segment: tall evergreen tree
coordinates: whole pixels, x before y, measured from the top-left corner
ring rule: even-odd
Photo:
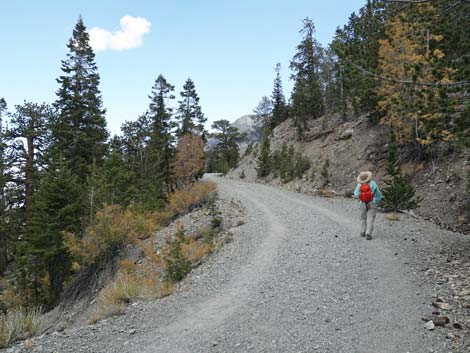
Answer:
[[[3,118],[7,112],[7,105],[5,100],[1,97],[0,102],[0,274],[5,269],[11,257],[10,251],[11,235],[9,231],[8,217],[9,209],[8,193],[7,189],[10,178],[9,173],[9,162],[7,152],[8,141],[3,124]]]
[[[452,69],[451,78],[455,81],[466,81],[470,76],[470,42],[468,39],[468,28],[470,28],[470,1],[456,0],[454,1],[444,1],[434,2],[438,14],[432,24],[435,31],[443,35],[443,40],[438,43],[438,48],[447,55],[443,59],[442,64]],[[468,92],[469,88],[467,84],[466,86],[460,86],[450,90],[449,95],[453,97],[457,100],[457,104],[444,104],[452,109],[452,132],[457,143],[466,147],[470,147],[470,102],[468,98]]]
[[[182,136],[187,134],[194,133],[196,129],[203,137],[205,140],[204,124],[206,120],[199,104],[199,98],[196,91],[194,82],[189,77],[183,86],[183,90],[181,93],[181,100],[178,101],[179,105],[177,118],[179,121],[178,136]]]
[[[84,183],[93,163],[101,164],[106,151],[106,142],[108,135],[100,91],[98,86],[100,79],[95,61],[95,55],[89,43],[89,36],[83,21],[80,16],[67,46],[69,50],[66,60],[62,61],[62,68],[63,75],[59,77],[57,81],[60,85],[57,95],[57,100],[54,104],[59,113],[52,127],[53,141],[53,154],[57,155],[60,153],[70,164],[72,173],[78,175],[80,180]]]
[[[385,19],[388,17],[384,0],[368,0],[366,4],[360,9],[358,14],[354,13],[349,17],[349,21],[342,29],[338,29],[334,39],[331,44],[331,49],[337,59],[333,68],[337,86],[335,90],[342,110],[352,108],[354,113],[372,113],[371,117],[376,117],[378,96],[377,91],[378,82],[372,76],[364,74],[359,68],[363,68],[371,72],[376,72],[379,64],[378,52],[380,40],[385,38]]]
[[[44,103],[40,105],[35,103],[28,102],[24,102],[24,105],[16,105],[16,111],[11,118],[11,125],[8,133],[12,139],[17,141],[16,145],[21,154],[21,163],[17,165],[18,169],[24,175],[21,179],[24,185],[25,195],[25,205],[26,219],[28,223],[31,214],[31,205],[33,192],[38,187],[40,168],[45,165],[44,154],[47,149],[49,141],[49,134],[48,125],[52,116],[52,112],[49,106]]]
[[[220,120],[214,121],[211,127],[216,131],[210,135],[218,141],[211,151],[210,163],[213,170],[224,173],[237,166],[239,157],[239,150],[238,143],[243,137],[243,135],[239,133],[238,128],[231,126],[230,122],[224,119]]]
[[[320,82],[320,73],[322,54],[322,49],[318,41],[314,38],[315,28],[313,21],[309,18],[303,19],[303,27],[300,32],[303,37],[301,42],[297,47],[297,51],[292,60],[290,66],[293,72],[291,77],[294,81],[294,86],[292,94],[292,98],[294,118],[294,124],[297,130],[300,139],[307,125],[308,119],[315,119],[321,116],[324,112],[324,108],[322,88]]]
[[[121,149],[128,166],[138,174],[143,173],[142,168],[146,161],[145,150],[149,140],[149,136],[151,135],[151,122],[147,114],[143,114],[135,121],[126,121],[121,127],[122,136],[119,139],[120,149]]]
[[[136,170],[130,167],[126,159],[123,149],[122,139],[118,137],[113,137],[110,142],[110,151],[105,158],[102,168],[98,169],[97,175],[96,202],[96,207],[100,208],[105,204],[117,204],[123,207],[127,207],[133,202],[139,202],[136,197],[139,195],[138,184],[136,178]]]
[[[257,118],[257,125],[261,127],[261,129],[269,129],[273,124],[273,105],[271,100],[267,96],[263,96],[258,104],[253,111]]]
[[[272,104],[272,114],[271,123],[269,127],[272,130],[279,124],[284,121],[288,118],[288,112],[285,97],[283,92],[281,75],[280,74],[281,68],[281,64],[279,63],[275,66],[276,77],[274,81],[274,85],[272,94],[271,98]]]
[[[174,158],[175,153],[174,138],[172,134],[172,130],[175,126],[171,120],[172,116],[172,111],[169,105],[169,101],[175,98],[172,94],[173,88],[162,75],[159,75],[154,84],[151,95],[149,97],[151,101],[148,112],[148,116],[151,125],[150,136],[147,148],[149,155],[149,162],[152,169],[149,174],[154,177],[154,183],[166,184],[161,186],[163,193],[168,192],[168,188],[171,184],[171,164]]]
[[[17,265],[20,274],[19,278],[20,286],[26,295],[30,295],[37,306],[43,304],[50,307],[56,302],[63,288],[63,284],[70,272],[71,261],[63,242],[64,232],[78,233],[81,227],[80,210],[83,204],[81,200],[81,190],[77,177],[73,175],[66,162],[59,159],[55,164],[50,165],[33,200],[33,210],[30,224],[26,235],[22,237]]]
[[[149,145],[150,148],[161,155],[159,159],[160,164],[158,167],[164,174],[167,181],[170,174],[170,165],[174,157],[174,139],[172,132],[174,125],[171,120],[172,114],[172,110],[169,106],[169,101],[175,98],[171,93],[173,91],[174,87],[168,83],[162,75],[159,75],[152,89],[152,93],[150,97],[150,105],[148,115],[151,125]]]

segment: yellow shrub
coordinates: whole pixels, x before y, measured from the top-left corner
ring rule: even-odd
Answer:
[[[182,244],[182,253],[185,258],[191,262],[196,262],[203,258],[203,257],[211,252],[212,248],[210,243],[205,243],[201,244],[196,241],[191,239],[186,243]]]
[[[122,259],[120,263],[120,272],[124,273],[125,274],[132,274],[136,272],[136,267],[137,267],[135,263],[129,260],[125,259]]]
[[[65,233],[65,244],[70,254],[81,264],[88,265],[106,257],[110,251],[118,249],[127,244],[135,243],[140,239],[146,238],[153,234],[157,228],[155,213],[133,209],[129,209],[123,210],[119,205],[105,205],[103,209],[97,212],[96,216],[92,225],[87,228],[83,237],[80,237],[72,233]]]
[[[208,201],[210,194],[216,190],[216,184],[212,182],[198,182],[189,187],[186,187],[178,190],[169,196],[168,204],[168,208],[171,212],[172,215],[178,215],[186,213],[190,210],[193,206],[202,204]]]

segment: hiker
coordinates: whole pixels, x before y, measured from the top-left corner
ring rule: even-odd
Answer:
[[[372,180],[372,173],[369,171],[362,171],[357,178],[357,183],[358,183],[354,192],[354,197],[359,200],[361,213],[360,212],[361,228],[360,237],[366,237],[367,240],[371,240],[378,203],[381,201],[383,197],[375,181]]]

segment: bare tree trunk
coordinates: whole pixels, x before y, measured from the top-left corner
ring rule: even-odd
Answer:
[[[34,148],[34,141],[33,136],[29,135],[27,138],[27,156],[25,168],[25,202],[26,220],[28,224],[29,222],[31,213],[31,209],[33,189],[33,178]]]

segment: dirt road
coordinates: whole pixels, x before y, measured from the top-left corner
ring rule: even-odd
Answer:
[[[397,233],[414,232],[412,223],[403,223],[396,226],[387,225],[382,216],[378,215],[376,235],[371,242],[359,237],[356,204],[351,200],[314,198],[263,185],[209,177],[218,183],[220,197],[239,199],[246,209],[245,224],[234,230],[234,240],[192,273],[188,280],[191,284],[188,290],[182,291],[155,303],[142,303],[131,306],[128,313],[82,329],[45,337],[33,351],[50,352],[131,352],[135,353],[174,352],[182,353],[215,352],[349,352],[353,353],[448,352],[445,336],[437,331],[430,332],[424,328],[421,317],[428,312],[433,289],[422,280],[422,275],[410,267],[404,251],[396,252]]]

